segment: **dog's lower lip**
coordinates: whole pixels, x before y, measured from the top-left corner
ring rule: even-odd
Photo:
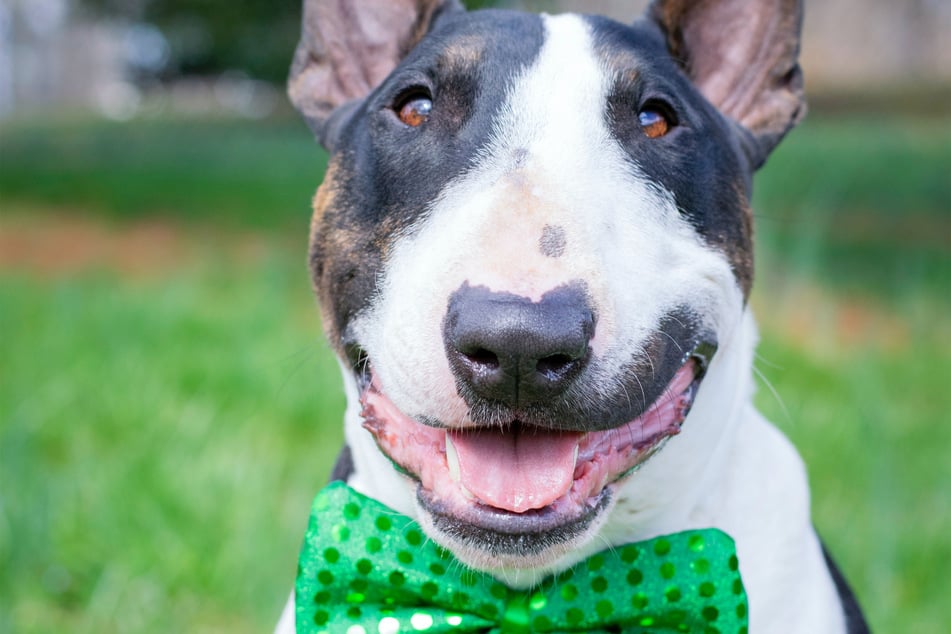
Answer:
[[[519,534],[542,533],[577,521],[584,515],[584,511],[577,517],[565,517],[550,506],[521,513],[513,513],[479,503],[475,503],[461,513],[455,512],[433,496],[432,492],[419,485],[417,492],[418,499],[434,515],[450,516],[490,531],[506,534]],[[592,498],[588,507],[597,506],[603,497],[609,496],[606,488]],[[593,510],[589,508],[583,510]]]
[[[495,556],[523,558],[538,555],[557,543],[563,543],[580,536],[611,502],[611,491],[606,488],[572,513],[563,513],[553,508],[546,508],[519,514],[508,512],[478,504],[459,509],[447,505],[420,484],[417,488],[417,501],[430,515],[434,527],[444,534],[469,545],[482,544],[484,550]]]

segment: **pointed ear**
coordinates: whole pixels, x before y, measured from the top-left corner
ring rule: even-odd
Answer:
[[[694,83],[713,105],[752,133],[754,141],[750,151],[754,166],[759,167],[778,142],[805,114],[802,75],[798,62],[802,16],[802,0],[653,0],[648,15],[663,29],[670,53],[683,67]]]
[[[428,31],[436,18],[447,9],[463,9],[456,0],[304,0],[302,35],[294,57],[289,79],[288,92],[292,103],[302,114],[318,138],[325,146],[330,144],[327,123],[334,111],[345,103],[364,98],[381,83]]]

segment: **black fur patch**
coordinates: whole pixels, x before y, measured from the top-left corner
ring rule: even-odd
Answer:
[[[393,239],[405,235],[419,221],[448,182],[462,174],[488,141],[498,112],[504,101],[506,88],[518,74],[535,61],[545,36],[539,16],[503,11],[482,11],[474,13],[448,13],[382,84],[361,103],[344,109],[334,122],[333,197],[315,219],[310,259],[315,286],[324,307],[327,330],[340,350],[348,347],[347,325],[365,307],[377,288],[383,261]],[[400,122],[393,109],[401,97],[414,90],[431,94],[434,106],[428,122],[414,129]]]
[[[825,561],[835,584],[845,616],[847,634],[870,634],[870,629],[866,621],[861,608],[852,590],[847,581],[823,542],[822,548]]]
[[[355,469],[352,457],[350,446],[345,444],[338,455],[330,476],[329,481],[332,482],[338,481],[347,482],[353,474]]]

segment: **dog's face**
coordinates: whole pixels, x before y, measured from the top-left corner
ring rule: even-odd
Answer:
[[[730,339],[743,314],[752,278],[751,215],[748,204],[751,173],[801,113],[795,40],[799,21],[796,2],[661,2],[632,27],[595,17],[541,16],[495,11],[468,13],[448,1],[368,2],[358,18],[329,1],[310,3],[290,92],[332,154],[327,176],[315,199],[310,262],[326,325],[362,411],[350,433],[373,436],[375,455],[362,460],[388,471],[415,495],[417,517],[431,537],[479,568],[549,568],[592,541],[639,470],[655,454],[676,452],[664,442],[691,426],[690,410],[716,350]],[[740,20],[749,32],[729,35],[721,31]],[[683,457],[701,468],[704,456]]]

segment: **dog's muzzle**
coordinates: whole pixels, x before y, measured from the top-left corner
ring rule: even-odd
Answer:
[[[591,355],[589,346],[596,318],[576,288],[559,289],[533,304],[478,288],[463,287],[453,298],[444,324],[447,354],[452,355],[458,390],[470,407],[468,421],[446,421],[409,417],[390,400],[372,369],[372,359],[361,360],[361,399],[364,425],[397,469],[418,482],[417,499],[439,532],[495,555],[532,555],[579,536],[611,503],[612,490],[682,429],[715,346],[687,332],[676,333],[681,344],[662,328],[652,347],[656,360],[645,361],[656,375],[656,386],[645,388],[635,373],[621,396],[604,397],[590,384],[586,399],[577,399]],[[597,403],[589,410],[567,407],[572,400]],[[639,388],[640,400],[630,397]]]

